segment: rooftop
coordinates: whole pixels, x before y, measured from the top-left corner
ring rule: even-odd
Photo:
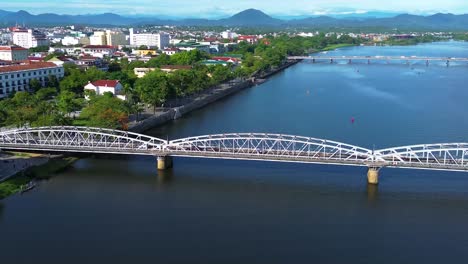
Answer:
[[[54,68],[58,67],[57,65],[51,62],[34,62],[36,63],[23,64],[19,65],[15,65],[1,66],[0,69],[0,73],[13,72],[21,71],[34,70],[42,69],[47,68]]]
[[[98,80],[94,82],[91,83],[95,86],[108,87],[116,87],[119,82],[119,80]]]
[[[5,51],[20,50],[28,50],[28,49],[18,46],[0,46],[0,51]]]

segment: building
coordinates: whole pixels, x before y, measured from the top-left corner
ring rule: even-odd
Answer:
[[[130,28],[130,45],[136,47],[138,47],[143,45],[151,47],[156,47],[159,49],[163,49],[170,46],[170,35],[165,33],[153,33],[135,34],[133,28]]]
[[[106,32],[106,45],[113,46],[128,45],[128,42],[125,35],[124,34],[120,32],[116,32],[108,30]]]
[[[71,36],[67,36],[63,37],[61,41],[62,45],[67,46],[71,46],[78,45],[80,40],[79,38]]]
[[[47,86],[48,76],[54,76],[59,79],[64,77],[64,70],[62,66],[58,66],[53,63],[49,62],[37,62],[33,63],[5,66],[0,66],[0,98],[8,97],[12,93],[18,91],[30,91],[29,85],[31,80],[35,79],[39,81],[43,86]]]
[[[97,31],[91,36],[90,37],[90,45],[99,46],[107,45],[107,43],[106,32],[101,31]]]
[[[134,72],[137,77],[140,78],[144,77],[146,74],[157,69],[158,68],[134,68]]]
[[[22,47],[28,49],[41,46],[48,46],[49,42],[45,34],[36,30],[21,28],[13,28],[12,32],[12,36],[13,42],[14,44]]]
[[[239,36],[238,35],[238,34],[234,32],[229,31],[225,31],[221,33],[221,37],[224,39],[233,39]]]
[[[22,61],[27,60],[28,56],[28,49],[18,46],[0,46],[0,60],[9,61]]]
[[[127,99],[123,93],[123,87],[121,83],[117,80],[99,80],[94,82],[90,82],[84,87],[85,91],[88,90],[94,91],[97,95],[102,95],[107,92],[111,92],[113,95],[122,100],[123,100]]]
[[[210,53],[210,45],[201,44],[196,42],[181,42],[177,44],[176,43],[176,48],[177,48],[183,51],[189,51],[197,49],[198,50],[208,53]]]
[[[160,67],[161,71],[168,73],[173,72],[179,70],[191,70],[192,68],[192,66],[188,65],[164,65]]]
[[[180,52],[180,50],[176,48],[167,48],[165,49],[161,52],[167,55],[171,56],[179,52]]]
[[[108,71],[109,67],[108,65],[102,58],[86,55],[84,56],[80,56],[78,60],[75,61],[75,64],[79,66],[81,68],[85,70],[86,70],[92,67],[95,67],[103,71]]]
[[[89,55],[102,57],[105,56],[111,56],[117,51],[116,47],[112,46],[104,45],[85,45],[87,46],[83,46],[81,49],[82,52]]]
[[[257,36],[247,35],[242,35],[238,37],[238,43],[242,42],[246,42],[250,44],[254,44],[258,42],[258,40]]]

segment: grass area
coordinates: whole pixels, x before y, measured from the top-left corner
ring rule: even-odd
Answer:
[[[31,178],[23,175],[19,175],[19,176],[14,177],[4,182],[0,183],[0,200],[5,198],[16,193],[20,191],[22,186],[26,184],[33,179]]]
[[[320,50],[323,51],[329,51],[334,50],[340,48],[354,46],[356,46],[356,44],[336,44],[332,45],[329,45],[326,47]]]
[[[88,120],[84,119],[76,118],[78,119],[74,119],[72,123],[73,126],[87,126],[87,121]]]
[[[48,179],[52,177],[52,174],[62,171],[75,162],[79,158],[71,157],[65,157],[67,158],[53,159],[46,163],[42,165],[34,166],[27,169],[24,173],[22,172],[18,173],[15,177],[9,179],[1,183],[0,184],[0,200],[6,197],[14,194],[20,191],[22,186],[26,184],[33,179]]]
[[[16,152],[4,152],[6,153],[17,157],[28,158],[40,157],[44,155],[43,154],[35,153]]]

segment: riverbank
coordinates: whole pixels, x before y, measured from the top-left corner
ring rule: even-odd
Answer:
[[[129,131],[138,133],[142,133],[156,127],[177,119],[191,112],[206,106],[212,103],[235,93],[239,91],[263,82],[268,78],[299,62],[297,59],[292,61],[289,61],[282,65],[267,72],[259,74],[255,77],[250,79],[235,79],[212,88],[202,93],[180,106],[162,109],[148,118],[141,121],[130,124]]]
[[[2,168],[0,182],[0,200],[16,193],[20,192],[25,185],[32,181],[49,179],[55,173],[62,171],[75,162],[78,159],[74,157],[63,157],[62,155],[52,156],[40,154],[20,153],[2,153]]]

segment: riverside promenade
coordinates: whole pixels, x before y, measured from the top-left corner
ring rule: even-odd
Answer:
[[[197,95],[187,98],[165,103],[171,107],[162,107],[157,109],[156,113],[149,114],[148,110],[144,115],[148,117],[138,122],[130,122],[128,130],[137,133],[142,133],[153,128],[179,118],[186,114],[226,97],[246,88],[251,87],[261,82],[275,74],[299,62],[301,60],[289,60],[281,66],[247,79],[239,78],[234,79],[213,87],[206,90]]]
[[[0,182],[2,182],[29,168],[30,167],[35,166],[42,165],[48,162],[49,158],[44,155],[39,155],[31,157],[27,156],[28,157],[17,156],[6,153],[0,153]]]

